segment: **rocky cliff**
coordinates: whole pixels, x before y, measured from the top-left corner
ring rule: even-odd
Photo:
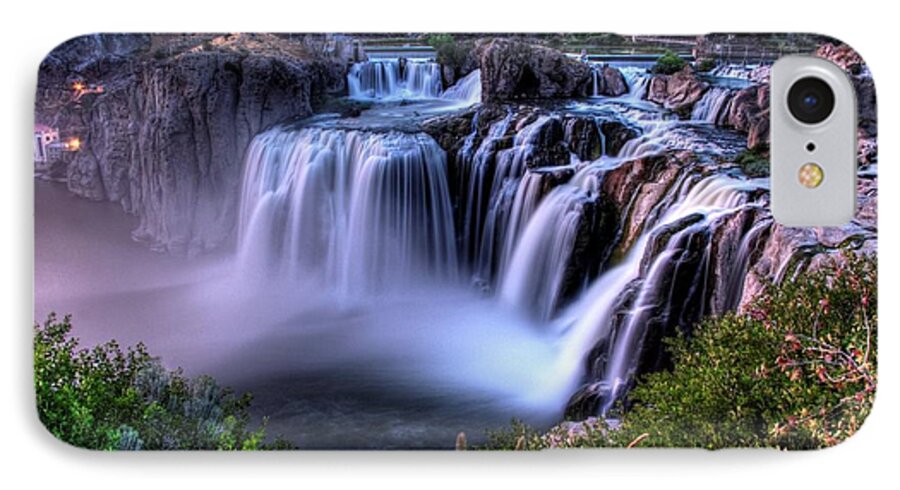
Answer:
[[[591,68],[587,64],[571,59],[559,51],[549,48],[501,38],[482,39],[475,45],[474,53],[481,70],[483,102],[498,102],[520,99],[581,97],[588,95],[588,88],[592,80]]]
[[[201,36],[97,35],[72,39],[53,50],[41,64],[34,122],[60,128],[62,134],[79,138],[81,146],[68,163],[64,177],[71,192],[90,199],[120,202],[125,210],[141,218],[134,238],[149,242],[156,250],[195,253],[219,246],[229,238],[234,225],[244,151],[252,137],[265,128],[288,119],[308,116],[329,92],[343,89],[345,64],[338,54],[323,55],[314,47],[317,39],[298,41],[267,35]]]

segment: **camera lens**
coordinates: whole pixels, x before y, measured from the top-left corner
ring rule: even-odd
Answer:
[[[788,104],[791,114],[798,120],[807,124],[815,124],[824,121],[832,113],[834,106],[834,93],[828,84],[819,78],[809,77],[798,80],[793,85],[788,92]]]

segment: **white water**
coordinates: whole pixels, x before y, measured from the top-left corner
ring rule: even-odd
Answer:
[[[645,68],[637,67],[621,67],[620,70],[629,88],[629,91],[626,97],[634,100],[641,100],[646,98],[647,92],[651,78],[652,78]]]
[[[695,121],[701,121],[714,124],[720,121],[722,117],[723,110],[727,105],[733,95],[733,91],[725,87],[714,87],[708,89],[701,99],[694,106],[692,110],[691,119]]]
[[[441,94],[442,99],[462,101],[466,105],[473,105],[481,102],[482,94],[482,87],[481,83],[480,70],[475,70],[459,80],[456,83]]]
[[[664,268],[677,252],[683,236],[709,226],[722,214],[735,212],[743,203],[746,195],[741,191],[745,186],[742,182],[720,176],[712,176],[695,183],[693,179],[684,179],[670,191],[674,193],[661,202],[672,202],[659,219],[638,238],[621,264],[603,274],[577,302],[560,317],[564,325],[570,325],[567,356],[582,360],[588,346],[592,346],[599,340],[614,335],[614,342],[603,380],[609,394],[605,400],[607,409],[616,401],[633,376],[648,314],[663,299],[656,288],[662,281],[658,275],[670,269]],[[627,285],[641,277],[641,264],[645,259],[646,248],[651,237],[666,226],[692,214],[702,214],[704,219],[676,233],[669,239],[667,247],[653,259],[644,276],[634,302],[620,331],[612,332],[615,307]]]
[[[433,140],[425,136],[393,132],[381,134],[317,128],[294,131],[272,130],[255,138],[249,149],[242,191],[239,230],[239,260],[246,272],[266,276],[278,271],[309,276],[315,274],[321,283],[336,286],[340,291],[382,289],[404,284],[423,275],[438,279],[453,279],[457,271],[455,241],[448,186],[445,154]]]
[[[578,230],[584,215],[582,207],[590,200],[589,194],[575,185],[563,185],[553,190],[541,203],[514,246],[514,252],[502,280],[500,295],[505,303],[515,308],[534,312],[537,319],[548,321],[558,308],[564,280]]]
[[[431,60],[409,59],[379,59],[353,64],[347,76],[349,93],[351,98],[364,99],[431,99],[439,97],[442,91],[442,85],[440,65]]]
[[[471,133],[458,156],[458,202],[450,195],[445,154],[430,137],[421,134],[312,127],[293,130],[277,128],[257,136],[248,151],[242,183],[237,263],[198,272],[185,267],[185,279],[166,268],[168,284],[147,286],[147,277],[156,277],[154,257],[116,262],[116,252],[79,245],[68,236],[44,238],[41,242],[68,244],[38,258],[43,263],[66,260],[85,270],[41,272],[41,285],[52,279],[82,285],[75,299],[36,293],[38,305],[76,312],[76,324],[97,329],[91,341],[117,337],[129,344],[143,339],[172,366],[184,365],[193,373],[209,373],[256,393],[260,415],[274,415],[270,431],[325,445],[364,447],[449,445],[459,429],[475,440],[484,428],[504,426],[514,416],[539,425],[559,421],[567,401],[585,378],[585,358],[599,340],[611,340],[608,367],[601,373],[607,409],[631,382],[647,316],[666,293],[656,287],[680,251],[679,239],[717,227],[717,219],[741,207],[745,195],[739,182],[723,176],[702,179],[688,168],[647,216],[642,232],[620,260],[595,277],[584,277],[573,298],[561,295],[573,245],[584,222],[584,207],[596,203],[606,172],[635,158],[660,154],[671,146],[696,148],[678,132],[687,125],[658,111],[630,109],[624,115],[644,132],[626,144],[615,159],[605,155],[595,162],[552,162],[558,166],[538,171],[526,168],[547,115],[515,130],[513,114],[494,122],[483,140]],[[373,98],[440,98],[475,103],[480,99],[480,76],[476,71],[442,93],[428,64],[412,62],[403,75],[390,61],[355,67],[348,81],[354,96]],[[766,223],[755,225],[741,245],[728,288],[739,292],[754,238],[766,229]],[[703,219],[674,234],[655,257],[648,256],[648,246],[662,228],[697,212]],[[639,70],[625,71],[631,98],[642,99],[648,78]],[[545,193],[547,174],[564,168],[575,176]],[[111,277],[119,290],[95,295],[91,285],[108,284]],[[630,285],[638,288],[623,311],[620,301]],[[478,294],[468,284],[473,278],[491,294]],[[129,325],[127,335],[113,329],[110,325]],[[454,225],[453,205],[459,206],[458,225]],[[632,108],[648,103],[617,101]],[[78,223],[88,218],[76,216],[64,222]],[[41,220],[60,212],[41,212]]]

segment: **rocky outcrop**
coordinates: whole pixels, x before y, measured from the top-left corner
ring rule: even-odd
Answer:
[[[785,227],[777,223],[773,224],[753,255],[750,267],[743,283],[739,309],[745,311],[750,303],[760,295],[766,284],[773,282],[789,281],[801,274],[817,269],[829,261],[842,259],[841,254],[846,251],[865,254],[875,254],[877,246],[877,177],[861,175],[858,180],[857,191],[857,214],[849,224],[839,227]]]
[[[748,149],[755,149],[767,145],[769,140],[769,85],[759,85],[745,88],[736,92],[731,101],[725,114],[724,125],[748,134],[747,145]]]
[[[597,95],[615,96],[619,96],[628,92],[628,85],[621,71],[616,68],[608,66],[602,66],[597,74],[598,80]]]
[[[650,82],[647,99],[663,106],[680,114],[689,114],[693,105],[701,99],[704,93],[709,87],[708,83],[699,79],[689,65],[680,71],[671,75],[655,75]]]
[[[521,99],[580,97],[586,96],[592,80],[591,68],[586,64],[570,58],[558,51],[547,47],[533,45],[507,39],[494,38],[479,41],[474,50],[481,70],[483,102],[499,102]]]
[[[852,48],[848,45],[844,44],[825,43],[816,50],[816,56],[826,59],[836,64],[845,70],[852,74],[857,74],[862,71],[864,62],[861,56]]]
[[[57,48],[41,65],[36,119],[78,135],[83,145],[67,168],[67,185],[73,193],[90,199],[120,202],[125,210],[141,218],[134,238],[149,242],[156,250],[194,253],[220,246],[231,235],[235,222],[243,156],[252,137],[268,127],[291,118],[308,116],[328,88],[340,88],[343,81],[342,64],[308,55],[304,49],[274,36],[221,36],[184,48],[169,39],[155,39],[156,48],[140,36],[128,42],[117,37],[116,42],[76,39]],[[75,101],[68,86],[73,75],[104,87],[102,93],[83,95]],[[129,50],[125,59],[119,53],[124,49]],[[74,66],[69,60],[86,60]],[[55,98],[50,93],[62,90]]]

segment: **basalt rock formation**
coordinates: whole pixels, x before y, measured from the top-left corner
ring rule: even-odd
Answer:
[[[709,88],[709,84],[699,79],[689,65],[682,70],[671,75],[657,75],[651,80],[648,92],[647,99],[663,106],[678,113],[689,113],[692,106],[701,99],[704,92]]]
[[[768,85],[758,85],[739,90],[732,99],[725,120],[725,126],[747,133],[748,137],[747,148],[754,149],[764,145],[768,145],[769,119],[769,90]]]
[[[500,102],[518,99],[582,97],[588,95],[588,89],[592,81],[591,69],[589,65],[570,58],[557,50],[510,40],[509,39],[483,39],[477,43],[474,51],[481,70],[483,102]]]
[[[234,226],[242,157],[252,137],[267,127],[291,118],[309,116],[328,91],[343,89],[343,64],[337,60],[314,55],[307,45],[268,35],[211,36],[201,39],[190,36],[115,35],[76,38],[57,47],[41,64],[35,122],[63,128],[83,143],[67,168],[67,183],[71,192],[90,199],[116,201],[141,220],[134,237],[149,242],[156,250],[194,253],[220,246],[230,235]],[[103,89],[92,93],[73,93],[73,79]]]

